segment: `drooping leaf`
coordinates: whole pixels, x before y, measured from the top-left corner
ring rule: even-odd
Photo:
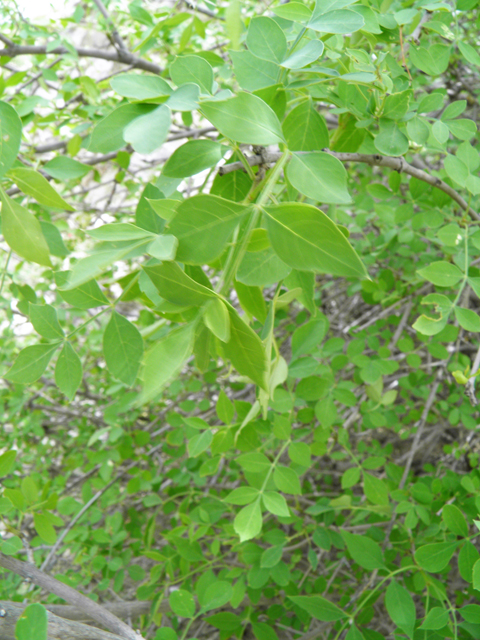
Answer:
[[[69,278],[69,272],[55,272],[55,282],[59,288],[58,291],[63,300],[72,306],[83,309],[89,309],[104,305],[109,304],[108,300],[101,290],[99,286],[95,280],[90,280],[76,288],[69,290],[62,290],[61,287],[66,284]]]
[[[264,209],[267,229],[272,246],[277,254],[285,262],[296,269],[349,277],[363,277],[367,274],[365,268],[343,233],[338,228],[325,214],[315,207],[299,203],[265,207]]]
[[[106,363],[109,370],[113,376],[130,386],[135,382],[143,354],[143,340],[141,335],[137,328],[128,320],[122,315],[114,310],[105,330],[103,338],[103,349]]]
[[[205,324],[213,334],[224,343],[229,342],[230,338],[230,318],[228,310],[224,302],[220,298],[214,297],[208,303],[205,308],[203,319]]]
[[[51,266],[48,246],[42,233],[39,221],[28,210],[11,198],[2,190],[0,190],[0,198],[2,205],[1,215],[2,223],[2,233],[7,243],[13,251],[26,260],[40,264],[44,266]]]
[[[241,92],[235,96],[226,100],[202,101],[201,110],[206,118],[226,137],[237,142],[250,144],[267,145],[283,142],[283,135],[280,123],[274,112],[263,100],[249,93]]]

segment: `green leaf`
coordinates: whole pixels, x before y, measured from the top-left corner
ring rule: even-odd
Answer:
[[[364,636],[363,635],[356,626],[355,624],[352,624],[349,629],[345,637],[345,640],[365,640]]]
[[[172,93],[172,94],[165,104],[173,111],[183,111],[188,112],[197,109],[200,93],[200,87],[196,84],[189,83],[180,87]]]
[[[354,561],[363,568],[369,570],[384,568],[385,566],[382,550],[379,544],[367,536],[357,535],[351,534],[345,531],[340,531],[348,550]]]
[[[126,104],[117,108],[99,122],[92,131],[89,147],[90,152],[107,153],[117,151],[125,146],[125,142],[123,136],[123,132],[126,126],[135,119],[156,109],[156,105]]]
[[[105,330],[103,338],[103,349],[106,363],[108,368],[112,375],[129,386],[134,384],[143,354],[143,340],[141,335],[137,328],[122,315],[114,310]]]
[[[237,142],[249,144],[264,145],[276,144],[284,141],[280,123],[274,112],[263,100],[249,93],[241,92],[235,96],[226,100],[206,101],[201,102],[201,110],[206,118],[215,126],[222,135]]]
[[[287,4],[278,6],[271,8],[274,14],[286,20],[297,22],[306,22],[312,17],[312,12],[304,3],[292,1]]]
[[[230,51],[229,54],[232,60],[236,78],[241,88],[251,92],[275,85],[281,70],[278,64],[261,59],[254,55],[250,51],[245,50],[241,51]]]
[[[448,611],[440,607],[433,607],[428,613],[419,629],[432,630],[438,630],[443,628],[448,624],[449,618]]]
[[[425,545],[416,550],[415,554],[415,560],[421,568],[428,572],[435,573],[441,571],[446,567],[457,548],[459,543],[457,542],[443,542]]]
[[[220,340],[225,343],[229,342],[230,338],[230,323],[229,312],[223,301],[219,298],[212,298],[206,306],[203,318],[205,324],[213,334]]]
[[[222,388],[219,394],[218,399],[216,405],[216,412],[218,417],[223,423],[228,425],[232,422],[234,414],[234,406]]]
[[[271,463],[269,459],[263,454],[259,452],[255,451],[243,454],[236,458],[236,461],[241,467],[244,471],[254,473],[263,473],[268,471],[271,467]]]
[[[313,320],[297,328],[293,333],[291,343],[292,353],[292,357],[296,358],[300,355],[309,354],[321,343],[325,336],[329,326],[328,320],[324,314],[319,315]]]
[[[167,105],[161,105],[151,112],[136,118],[127,125],[123,132],[123,137],[125,141],[130,143],[136,152],[143,154],[149,154],[163,145],[168,135],[171,124],[171,112]]]
[[[294,442],[289,446],[288,453],[289,457],[294,463],[305,467],[309,467],[311,463],[311,450],[308,444],[301,442]]]
[[[164,166],[162,173],[167,176],[177,178],[185,178],[199,173],[204,170],[216,165],[222,158],[229,148],[211,140],[191,140],[176,149]]]
[[[251,503],[258,498],[259,494],[258,489],[248,486],[243,486],[245,487],[240,487],[233,490],[224,498],[224,502],[231,504],[243,506]]]
[[[427,142],[429,135],[429,128],[422,118],[418,117],[415,117],[408,121],[406,126],[408,135],[410,139],[417,144],[423,145]]]
[[[111,79],[110,84],[113,90],[121,96],[137,100],[148,100],[169,95],[172,93],[172,89],[164,79],[158,76],[152,75],[141,75],[134,73],[126,73],[115,76]]]
[[[413,65],[428,75],[435,76],[443,74],[446,70],[448,66],[451,52],[451,48],[448,46],[440,44],[434,44],[427,49],[424,47],[409,47],[409,53],[410,59]]]
[[[202,93],[211,93],[213,86],[213,70],[210,64],[204,59],[199,56],[193,55],[178,56],[170,67],[170,74],[173,81],[178,87],[187,83],[193,83],[198,85]]]
[[[151,242],[146,249],[149,255],[159,260],[166,261],[174,261],[178,247],[178,240],[175,236],[166,234],[167,235],[160,235]]]
[[[64,259],[69,253],[69,252],[63,241],[61,234],[55,225],[44,221],[40,221],[40,225],[42,233],[47,243],[48,248],[51,254]]]
[[[448,126],[444,123],[438,120],[432,125],[432,131],[433,135],[440,145],[444,145],[448,141],[450,133]]]
[[[458,557],[458,566],[461,577],[467,582],[471,584],[473,579],[473,568],[477,560],[480,559],[480,554],[474,545],[470,541],[466,541],[460,550]]]
[[[51,266],[48,246],[42,233],[39,221],[25,208],[9,197],[4,191],[0,189],[0,200],[2,204],[1,216],[2,222],[2,232],[6,242],[14,252],[26,260],[40,264],[44,266]]]
[[[480,319],[479,315],[472,310],[455,306],[454,311],[456,317],[461,327],[468,331],[473,332],[480,332]]]
[[[248,207],[215,196],[201,194],[190,198],[180,204],[174,217],[169,224],[167,230],[178,239],[179,243],[176,255],[177,260],[184,263],[201,265],[211,262],[220,256],[233,232],[245,214],[249,211]]]
[[[280,63],[282,67],[293,70],[300,69],[316,61],[322,54],[324,50],[324,43],[320,40],[310,40],[303,48],[296,50],[286,59]]]
[[[401,156],[408,152],[409,146],[408,138],[400,130],[399,126],[396,122],[389,120],[380,120],[380,133],[374,138],[374,144],[377,150],[382,154],[388,156]]]
[[[319,595],[314,595],[310,596],[287,596],[293,603],[306,611],[317,620],[328,622],[340,620],[349,616],[344,611],[326,599]]]
[[[420,316],[413,325],[413,328],[426,335],[436,335],[445,327],[448,320],[448,317],[452,309],[453,305],[452,301],[444,295],[438,294],[430,294],[421,300],[421,305],[430,305],[434,307],[434,312],[440,315],[438,317],[432,317],[425,315]]]
[[[121,241],[134,240],[146,238],[152,238],[156,236],[153,233],[129,223],[114,223],[110,224],[106,224],[95,229],[87,230],[86,233],[90,236],[100,241]]]
[[[271,62],[280,63],[284,58],[287,52],[287,41],[284,33],[280,26],[272,19],[264,16],[251,18],[246,39],[246,43],[250,51],[257,57]]]
[[[50,305],[39,305],[29,303],[29,318],[35,330],[42,336],[48,339],[58,340],[63,338],[64,333],[58,322],[56,309]]]
[[[53,518],[51,514],[47,513],[40,513],[36,512],[34,515],[34,526],[37,533],[44,542],[51,545],[55,543],[57,538],[57,535],[52,523]]]
[[[240,617],[230,612],[222,612],[206,617],[205,620],[209,624],[213,626],[218,629],[226,631],[234,631],[242,628],[241,621]]]
[[[317,17],[314,14],[307,27],[316,31],[335,34],[343,34],[352,33],[359,30],[364,26],[365,22],[361,15],[349,10],[341,9],[339,10],[329,11]]]
[[[182,368],[186,359],[190,356],[192,350],[195,327],[192,322],[171,331],[148,350],[145,355],[141,376],[143,383],[143,388],[137,405],[145,404],[157,396],[164,387]]]
[[[472,585],[475,590],[480,591],[480,562],[478,559],[473,566],[472,575]]]
[[[223,580],[219,580],[209,585],[202,596],[202,611],[208,611],[225,606],[230,600],[233,595],[233,589],[231,583]]]
[[[211,290],[200,284],[191,278],[174,262],[165,262],[161,264],[143,268],[162,298],[174,304],[181,306],[202,306],[217,295]]]
[[[56,191],[46,179],[39,172],[27,167],[20,167],[9,170],[8,177],[12,179],[21,190],[25,194],[34,198],[38,203],[46,206],[58,208],[69,211],[74,211],[74,208],[67,203]]]
[[[64,156],[58,156],[47,162],[43,167],[44,171],[53,178],[61,181],[65,181],[75,179],[80,179],[92,170],[92,167],[71,158]]]
[[[55,351],[59,345],[57,344],[39,344],[24,348],[19,354],[12,366],[7,372],[4,377],[14,383],[27,384],[33,383],[41,377],[48,365]]]
[[[295,495],[301,494],[301,487],[298,475],[294,470],[289,467],[286,467],[282,465],[276,465],[274,469],[273,478],[277,489],[285,493]]]
[[[11,105],[4,101],[0,101],[0,178],[11,168],[15,161],[20,148],[22,133],[22,123],[16,111]]]
[[[289,275],[291,268],[280,259],[272,248],[270,247],[263,251],[245,253],[236,273],[236,279],[241,283],[248,286],[268,286],[280,281]]]
[[[288,148],[292,151],[317,151],[329,146],[329,136],[327,127],[323,118],[313,107],[310,101],[304,101],[291,110],[283,122],[283,130]]]
[[[172,611],[177,616],[185,618],[193,618],[195,614],[195,602],[193,596],[186,590],[179,589],[170,593],[169,600],[169,604]]]
[[[344,235],[325,213],[312,206],[299,203],[265,207],[266,224],[272,246],[277,254],[287,264],[296,269],[349,277],[363,277],[367,274],[364,266]]]
[[[233,307],[227,305],[230,318],[230,341],[221,345],[226,356],[230,360],[237,371],[241,374],[247,376],[260,387],[267,392],[268,388],[266,377],[267,369],[267,359],[264,345],[258,336],[240,317]]]
[[[12,536],[7,539],[2,541],[0,545],[0,551],[6,555],[13,555],[17,554],[19,550],[23,548],[22,542],[20,538],[16,536]]]
[[[453,264],[443,261],[437,261],[417,271],[421,277],[438,286],[447,287],[452,287],[458,283],[463,278],[463,274],[459,268]]]
[[[290,512],[287,503],[284,497],[280,494],[276,492],[272,491],[265,491],[262,495],[262,500],[265,508],[271,513],[277,516],[282,517],[290,517]]]
[[[69,400],[72,400],[82,380],[82,365],[80,359],[70,344],[71,343],[65,342],[56,362],[55,373],[55,381],[60,391],[66,395]]]
[[[10,450],[0,455],[0,477],[8,476],[15,461],[17,453],[15,450]]]
[[[236,281],[234,285],[240,304],[245,311],[259,320],[263,324],[266,319],[267,313],[265,301],[260,287],[256,286],[247,286],[240,282]]]
[[[389,495],[387,487],[383,480],[370,474],[364,472],[364,489],[365,495],[369,501],[376,505],[380,505],[384,506],[389,505]]]
[[[244,507],[239,511],[234,520],[234,529],[240,538],[240,543],[254,538],[260,534],[262,529],[262,515],[259,501],[257,501]]]
[[[213,434],[211,430],[206,430],[190,438],[187,445],[187,449],[189,457],[193,458],[197,457],[207,450],[211,443],[213,439]]]
[[[480,66],[480,55],[474,47],[467,43],[461,40],[460,39],[457,43],[458,48],[467,61],[471,64],[478,66]]]
[[[82,309],[88,309],[109,304],[108,300],[101,290],[99,286],[95,280],[90,280],[76,288],[69,290],[58,289],[58,293],[67,304]],[[55,279],[57,286],[60,287],[68,281],[70,272],[55,272]]]
[[[392,579],[386,591],[385,598],[385,605],[389,615],[396,626],[406,633],[409,638],[413,639],[416,617],[415,605],[409,592],[396,581]]]
[[[347,173],[342,163],[336,158],[324,152],[316,151],[299,154],[293,154],[287,169],[287,176],[293,187],[308,197],[318,202],[336,204],[350,204],[351,198],[347,189]]]
[[[468,537],[468,526],[464,516],[458,507],[452,504],[446,504],[442,510],[442,518],[448,530],[451,531],[457,535],[464,537]]]
[[[15,636],[16,640],[47,640],[48,632],[48,621],[47,612],[44,606],[38,603],[34,603],[27,606],[20,615],[15,626]]]
[[[477,132],[477,128],[476,124],[473,120],[467,119],[456,119],[448,122],[448,127],[451,133],[456,137],[461,140],[469,141]]]
[[[277,565],[280,561],[282,557],[283,553],[283,545],[277,545],[266,549],[262,554],[260,560],[260,568],[271,568]]]

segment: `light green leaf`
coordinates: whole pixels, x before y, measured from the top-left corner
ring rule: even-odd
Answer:
[[[433,123],[432,130],[433,135],[439,144],[444,145],[448,141],[450,133],[448,126],[440,120],[438,120]]]
[[[448,611],[440,607],[433,607],[428,613],[425,619],[419,629],[432,630],[438,630],[443,628],[448,624],[449,618]]]
[[[129,386],[134,384],[143,354],[143,340],[141,335],[137,328],[122,315],[114,311],[105,330],[103,338],[103,349],[106,363],[108,368],[112,375]]]
[[[58,156],[47,162],[43,167],[44,171],[53,178],[61,181],[65,181],[75,179],[80,179],[92,170],[90,166],[68,157],[64,156]]]
[[[267,369],[267,360],[264,345],[258,336],[239,316],[233,307],[227,305],[230,317],[230,338],[229,342],[222,344],[223,350],[227,358],[231,360],[232,364],[239,373],[247,376],[263,389],[267,392],[268,388],[266,377]]]
[[[308,197],[318,202],[336,204],[347,204],[352,201],[347,188],[347,173],[342,163],[336,158],[322,151],[313,151],[315,152],[293,154],[287,169],[287,176],[293,187]]]
[[[448,127],[451,133],[456,137],[461,140],[469,141],[477,132],[477,128],[476,124],[473,120],[469,119],[458,119],[454,120],[448,121]]]
[[[385,565],[382,550],[379,544],[369,537],[364,535],[355,535],[345,531],[340,532],[347,546],[347,548],[354,561],[363,568],[371,571],[375,569],[385,568]]]
[[[40,225],[42,233],[47,243],[50,253],[58,257],[65,258],[69,253],[69,251],[65,245],[58,229],[54,224],[41,220]]]
[[[195,55],[178,56],[170,67],[170,74],[173,81],[178,87],[187,83],[194,83],[198,85],[202,93],[211,93],[213,86],[213,70],[210,64],[204,59]]]
[[[15,461],[17,453],[15,450],[10,450],[0,455],[0,477],[8,476]]]
[[[399,127],[396,122],[384,119],[380,123],[380,133],[374,138],[374,145],[379,152],[387,156],[401,156],[408,152],[409,145],[408,138],[401,132]]]
[[[174,376],[178,374],[192,350],[195,327],[193,322],[171,331],[152,346],[145,354],[141,376],[143,383],[143,389],[137,404],[142,405],[153,399]]]
[[[304,467],[309,467],[311,463],[311,451],[309,445],[304,442],[295,442],[290,445],[288,452],[289,457],[294,463]]]
[[[394,579],[392,579],[386,591],[385,598],[385,605],[389,615],[396,626],[406,633],[409,638],[413,639],[416,617],[416,610],[412,597],[409,592]]]
[[[461,327],[466,330],[472,332],[480,332],[480,318],[478,314],[472,310],[455,306],[454,311],[456,317]]]
[[[27,384],[33,383],[41,377],[47,367],[50,360],[54,352],[60,344],[39,344],[24,348],[19,354],[11,368],[7,372],[4,377],[14,383]]]
[[[447,287],[452,287],[458,283],[463,278],[463,274],[458,267],[445,261],[437,261],[417,271],[421,277],[438,286]]]
[[[289,599],[295,604],[306,611],[312,616],[318,620],[328,622],[339,620],[348,617],[347,613],[326,599],[319,595],[314,595],[312,596],[288,596]]]
[[[65,342],[56,362],[55,373],[55,381],[60,391],[66,395],[69,400],[72,400],[82,380],[82,365],[80,359],[70,344],[71,343]]]
[[[310,40],[303,48],[296,50],[286,59],[280,63],[282,67],[294,70],[302,68],[316,61],[322,54],[324,50],[324,43],[320,40]]]
[[[299,203],[265,207],[265,214],[266,224],[272,246],[277,254],[285,262],[296,269],[349,277],[363,277],[367,275],[366,269],[344,235],[326,214],[315,207]]]
[[[176,259],[184,263],[201,265],[211,262],[220,256],[224,249],[235,228],[250,208],[215,196],[201,194],[190,198],[181,203],[174,218],[170,221],[167,230],[178,239],[179,245],[177,250]]]
[[[258,489],[248,486],[243,486],[245,487],[240,487],[233,490],[224,498],[224,502],[231,504],[243,506],[251,503],[258,498],[259,494]]]
[[[252,18],[247,34],[246,41],[249,50],[257,57],[271,62],[280,63],[284,58],[287,52],[287,41],[284,33],[280,26],[272,19],[264,16]]]
[[[260,558],[260,568],[271,568],[276,566],[280,561],[282,557],[283,553],[283,545],[278,545],[265,549]]]
[[[135,119],[152,111],[157,108],[156,105],[126,104],[117,108],[99,122],[92,131],[89,147],[90,152],[107,153],[117,151],[125,146],[125,142],[123,136],[123,132],[126,126]]]
[[[172,94],[165,104],[173,111],[188,112],[197,109],[200,93],[200,87],[196,84],[189,83],[180,87],[175,91]]]
[[[252,316],[256,317],[262,324],[265,322],[267,314],[265,301],[260,287],[256,286],[247,286],[240,282],[236,281],[234,286],[240,303],[243,309]]]
[[[15,161],[20,148],[22,132],[22,123],[16,111],[11,105],[4,101],[0,101],[0,178],[11,168]]]
[[[38,603],[34,603],[27,606],[20,615],[15,626],[15,636],[16,640],[47,640],[48,632],[48,621],[47,612],[44,606]]]
[[[417,549],[415,553],[415,560],[420,567],[426,571],[432,573],[436,573],[443,570],[447,565],[458,547],[459,542],[441,542],[439,543],[427,544]]]
[[[127,125],[123,132],[123,137],[125,141],[130,143],[136,152],[143,154],[147,154],[151,153],[163,145],[166,139],[171,125],[171,113],[169,107],[165,105],[161,105],[151,112],[136,118]]]
[[[228,147],[211,140],[191,140],[186,143],[175,150],[164,166],[162,173],[168,177],[183,178],[194,175],[217,164],[221,160],[228,149]]]
[[[236,273],[236,279],[241,283],[248,286],[258,286],[262,287],[271,285],[287,277],[291,271],[291,267],[286,264],[279,258],[273,249],[270,247],[263,251],[245,253]]]
[[[141,101],[171,95],[172,89],[164,79],[158,76],[152,75],[141,75],[134,73],[125,73],[112,78],[110,82],[112,89],[121,96]]]
[[[308,21],[312,17],[312,12],[304,3],[292,1],[287,4],[278,6],[271,8],[274,14],[286,20],[303,23]]]
[[[325,336],[329,326],[328,320],[324,314],[319,314],[315,319],[297,328],[293,333],[291,343],[292,357],[296,358],[300,355],[308,354],[312,353],[317,346],[321,343]]]
[[[233,595],[233,589],[231,583],[223,580],[219,580],[214,582],[207,587],[204,594],[202,596],[202,611],[209,611],[213,609],[223,607],[229,602]]]
[[[203,318],[205,324],[212,333],[220,340],[225,343],[229,342],[230,338],[230,321],[229,312],[223,301],[219,298],[212,298],[206,306]]]
[[[8,177],[12,179],[21,190],[25,194],[32,197],[40,204],[50,207],[54,207],[69,211],[74,211],[74,208],[67,203],[56,191],[46,179],[39,172],[27,167],[20,167],[9,170]]]
[[[301,494],[301,487],[298,475],[292,468],[281,465],[276,465],[274,470],[273,477],[277,489],[284,493],[296,495]]]
[[[30,320],[35,330],[42,336],[48,339],[58,340],[63,338],[64,333],[58,322],[56,309],[50,305],[45,305],[29,304],[29,314]]]
[[[411,140],[417,144],[423,145],[427,142],[429,135],[429,128],[425,121],[420,117],[414,117],[408,121],[406,126],[407,130],[408,136]]]
[[[298,105],[288,114],[283,123],[283,129],[288,149],[292,151],[317,151],[329,146],[329,136],[327,127],[323,118],[313,107],[310,101],[304,101]]]
[[[100,241],[121,241],[134,240],[146,238],[154,238],[155,234],[144,229],[129,223],[114,223],[110,224],[106,224],[95,229],[91,229],[86,231],[88,235]]]
[[[170,607],[175,615],[185,618],[193,618],[195,611],[195,602],[192,594],[185,590],[179,589],[170,593],[169,600]]]
[[[389,496],[388,489],[384,481],[376,476],[364,472],[363,478],[364,480],[364,490],[366,498],[373,504],[378,505],[385,506],[389,505]]]
[[[234,529],[240,538],[240,543],[254,538],[260,534],[262,529],[262,517],[259,499],[253,503],[244,507],[239,511],[234,520]]]
[[[410,59],[413,65],[428,75],[435,76],[443,74],[446,70],[448,66],[451,52],[451,48],[448,46],[440,44],[434,44],[427,49],[424,47],[409,47],[409,53]]]
[[[175,236],[166,234],[158,236],[148,246],[146,250],[149,255],[159,260],[166,261],[172,261],[175,259],[178,246],[178,240]]]
[[[413,328],[423,334],[428,335],[436,335],[445,327],[448,320],[448,317],[452,309],[453,305],[452,301],[444,295],[438,294],[430,294],[421,300],[421,305],[430,305],[434,307],[434,312],[440,315],[437,317],[433,317],[425,315],[420,316],[413,325]]]
[[[57,536],[56,532],[52,523],[53,519],[50,513],[40,513],[36,512],[33,519],[34,523],[34,527],[37,533],[44,542],[50,545],[54,544],[56,542]]]
[[[197,457],[207,450],[211,443],[213,439],[213,434],[211,430],[206,430],[190,438],[187,445],[187,449],[189,457],[193,458]]]
[[[72,306],[83,309],[88,309],[109,304],[108,300],[101,290],[99,286],[95,280],[90,280],[75,289],[64,291],[59,287],[58,292],[63,300]],[[63,286],[68,280],[70,272],[55,272],[55,281],[58,287]]]
[[[478,66],[480,66],[480,56],[476,49],[472,46],[466,42],[462,40],[458,40],[457,45],[460,51],[467,61],[471,64]]]
[[[265,491],[262,495],[262,500],[265,507],[269,512],[277,516],[282,517],[290,517],[290,512],[287,503],[283,495],[273,491]]]
[[[234,405],[228,397],[223,389],[219,393],[218,399],[216,405],[216,412],[218,417],[223,423],[228,425],[232,422],[234,414]]]
[[[311,20],[308,24],[308,28],[325,33],[342,34],[352,33],[362,28],[365,23],[363,17],[359,14],[349,10],[340,9],[325,13],[317,17],[313,16]]]
[[[213,298],[217,295],[210,289],[200,284],[191,278],[174,262],[166,262],[150,267],[146,265],[143,269],[155,286],[161,297],[176,305],[183,306],[201,306]]]
[[[448,530],[459,536],[466,538],[468,535],[468,526],[465,518],[459,508],[452,504],[446,504],[442,510],[442,519]]]
[[[281,70],[278,64],[261,59],[254,55],[250,51],[245,50],[241,51],[230,51],[229,54],[232,60],[235,76],[241,88],[250,91],[254,91],[274,85],[277,81],[279,73]]]
[[[448,176],[458,184],[463,187],[465,187],[467,180],[469,176],[469,170],[465,163],[461,160],[453,155],[447,154],[444,160],[444,167],[446,172]]]
[[[280,123],[274,112],[263,100],[249,93],[241,92],[234,97],[226,100],[206,101],[201,102],[201,110],[206,118],[216,127],[221,134],[230,139],[241,143],[261,145],[268,145],[283,142],[283,135]]]
[[[51,266],[48,246],[42,233],[39,221],[25,208],[9,197],[4,191],[0,189],[0,198],[2,205],[1,215],[2,223],[2,232],[5,240],[13,251],[26,260],[40,264],[44,266]]]

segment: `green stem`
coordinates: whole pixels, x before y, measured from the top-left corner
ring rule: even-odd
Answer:
[[[0,294],[2,292],[8,267],[9,261],[11,257],[12,253],[11,249],[8,253],[4,268],[2,273],[2,277],[0,285]]]

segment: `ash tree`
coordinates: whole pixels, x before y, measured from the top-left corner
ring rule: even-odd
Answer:
[[[347,640],[480,638],[479,463],[475,382],[480,363],[478,344],[480,280],[478,101],[480,89],[478,41],[479,10],[477,0],[337,0],[157,2],[153,0],[69,2],[66,11],[37,24],[21,13],[14,0],[0,6],[1,397],[0,486],[0,637],[6,640],[98,639]]]

